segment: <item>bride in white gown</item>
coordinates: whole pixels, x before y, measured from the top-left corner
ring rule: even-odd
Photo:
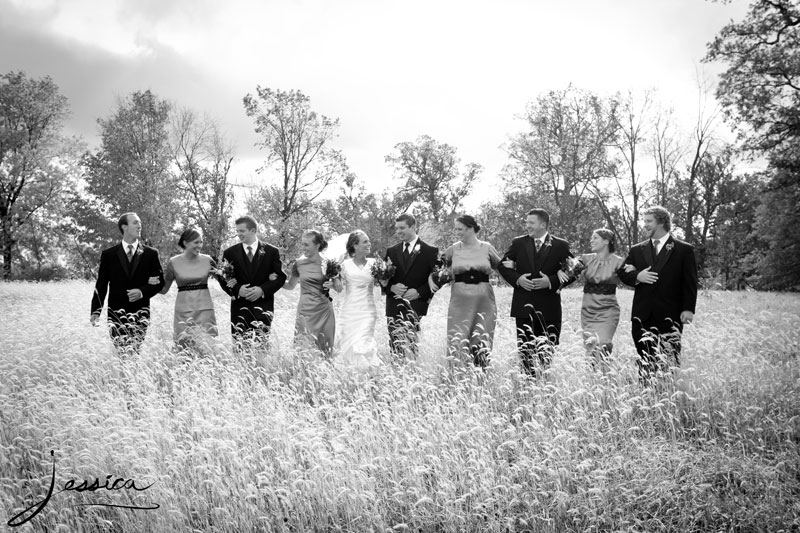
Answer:
[[[374,335],[377,312],[373,296],[374,279],[371,272],[374,259],[367,258],[370,248],[369,238],[363,231],[357,230],[349,235],[347,242],[347,253],[349,257],[343,261],[341,274],[345,292],[337,323],[337,338],[336,345],[338,356],[336,363],[346,367],[365,368],[380,366],[381,362],[377,354],[377,345]]]

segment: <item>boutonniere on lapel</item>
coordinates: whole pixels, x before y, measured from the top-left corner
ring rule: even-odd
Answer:
[[[547,237],[544,242],[543,245],[544,246],[551,246],[552,244],[552,235],[548,233]]]
[[[665,249],[667,252],[671,252],[674,246],[674,243],[669,243],[665,245]]]
[[[417,255],[420,251],[420,244],[418,241],[412,250],[410,255],[413,257]]]
[[[143,247],[141,246],[137,246],[137,247],[134,253],[135,253],[135,255],[139,256],[143,254]]]

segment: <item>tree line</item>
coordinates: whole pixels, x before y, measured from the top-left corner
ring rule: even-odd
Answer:
[[[244,112],[252,119],[264,157],[259,185],[234,192],[235,147],[214,119],[143,90],[120,98],[109,116],[97,118],[101,146],[90,151],[82,140],[62,134],[70,105],[51,78],[32,79],[19,71],[0,76],[0,243],[3,278],[44,279],[93,276],[101,248],[119,238],[115,222],[119,213],[133,209],[142,217],[146,240],[168,257],[175,248],[175,230],[191,223],[204,231],[207,251],[215,257],[231,238],[234,195],[263,225],[262,237],[278,245],[289,258],[297,254],[300,232],[311,226],[336,235],[359,227],[368,233],[379,251],[393,242],[393,221],[397,213],[409,211],[425,222],[421,233],[439,245],[449,244],[452,221],[485,171],[479,163],[462,161],[456,147],[424,135],[395,145],[384,159],[394,172],[396,184],[380,193],[370,192],[348,165],[345,154],[333,147],[340,121],[315,111],[304,92],[261,87],[243,97]],[[743,20],[729,23],[709,44],[705,61],[726,63],[713,97],[703,82],[698,82],[699,108],[688,132],[655,90],[602,95],[574,85],[537,94],[519,115],[521,130],[510,135],[503,148],[508,162],[494,180],[496,195],[473,212],[485,225],[481,237],[502,248],[524,230],[522,213],[535,204],[551,211],[554,232],[570,241],[574,250],[586,250],[593,228],[611,228],[623,249],[642,239],[639,213],[646,205],[661,204],[671,211],[684,239],[695,245],[701,275],[707,287],[794,290],[800,288],[800,271],[792,265],[800,253],[796,228],[800,219],[800,63],[800,9],[788,0],[756,0]],[[736,143],[725,142],[716,134],[724,119],[740,133]],[[763,171],[741,173],[738,169],[754,159],[767,161]]]

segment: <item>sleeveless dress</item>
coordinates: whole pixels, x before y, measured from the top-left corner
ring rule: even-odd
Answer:
[[[354,368],[367,368],[382,365],[377,353],[377,345],[374,334],[375,324],[378,316],[373,296],[374,280],[371,273],[371,269],[374,259],[367,259],[367,263],[362,267],[357,266],[352,259],[348,258],[342,262],[342,278],[344,285],[344,295],[338,319],[338,326],[337,349],[338,355],[337,364]]]
[[[298,305],[295,327],[295,343],[301,343],[305,342],[315,346],[327,355],[331,353],[335,337],[335,317],[332,302],[325,293],[323,287],[325,280],[323,272],[321,259],[311,260],[303,256],[296,261],[292,276],[298,277],[301,289]]]
[[[583,273],[585,280],[584,291],[581,312],[581,325],[583,330],[584,344],[588,352],[592,352],[598,346],[606,345],[609,353],[620,316],[620,308],[613,288],[620,283],[616,271],[624,265],[624,259],[611,253],[606,260],[600,260],[595,253],[583,254],[580,258],[586,267]],[[590,292],[594,290],[599,292]]]
[[[196,259],[188,259],[182,254],[169,259],[165,275],[165,284],[161,293],[166,294],[174,281],[177,285],[179,291],[175,302],[174,319],[174,340],[177,346],[189,348],[202,343],[203,337],[208,336],[216,337],[218,332],[212,300],[207,283],[213,267],[213,261],[210,256],[200,253]]]
[[[471,359],[478,366],[486,366],[492,347],[497,317],[495,295],[491,284],[483,279],[491,274],[493,269],[499,265],[501,258],[491,244],[479,240],[477,246],[464,247],[462,242],[456,243],[445,251],[445,258],[452,260],[452,272],[455,278],[467,279],[471,282],[457,281],[452,282],[447,325],[449,354],[463,360]]]

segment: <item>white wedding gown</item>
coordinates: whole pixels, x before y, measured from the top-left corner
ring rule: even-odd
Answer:
[[[344,285],[344,297],[337,322],[337,340],[336,344],[338,356],[336,363],[342,366],[358,368],[366,368],[382,364],[377,354],[377,345],[374,335],[375,324],[377,319],[377,312],[373,296],[374,281],[371,272],[374,259],[367,259],[367,263],[362,267],[357,266],[349,257],[342,262],[342,277]]]

